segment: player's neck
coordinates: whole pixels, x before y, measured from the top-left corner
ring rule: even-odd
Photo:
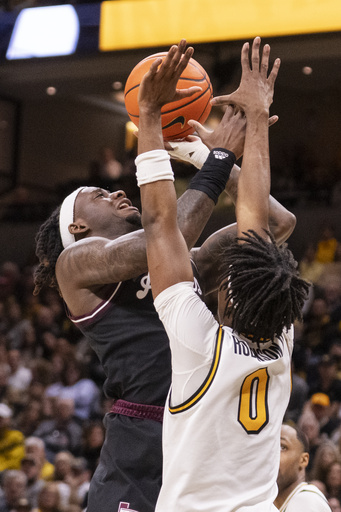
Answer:
[[[303,482],[305,481],[305,476],[302,476],[302,477],[298,479],[290,485],[282,490],[279,490],[278,494],[274,502],[274,504],[279,510],[285,501],[288,497],[294,490],[299,485]]]

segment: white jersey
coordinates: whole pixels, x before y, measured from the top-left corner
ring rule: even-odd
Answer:
[[[324,494],[314,485],[302,482],[295,488],[287,498],[279,510],[279,512],[331,512],[331,509]]]
[[[272,505],[277,493],[276,481],[279,467],[280,447],[280,431],[284,414],[290,397],[290,362],[292,350],[292,331],[261,347],[236,334],[228,327],[221,328],[210,311],[193,290],[193,282],[177,284],[163,291],[155,300],[155,306],[169,336],[172,355],[172,386],[165,410],[163,433],[163,483],[155,512],[266,512],[278,510]]]

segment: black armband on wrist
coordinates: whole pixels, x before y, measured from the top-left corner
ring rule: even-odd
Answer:
[[[199,190],[207,194],[214,202],[216,204],[220,195],[225,188],[227,182],[234,164],[235,164],[236,160],[234,153],[222,148],[213,148],[210,152],[203,166],[192,179],[188,188]]]

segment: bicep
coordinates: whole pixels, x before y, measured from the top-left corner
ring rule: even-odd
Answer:
[[[141,230],[137,232],[120,237],[115,240],[110,240],[98,237],[92,237],[78,242],[63,252],[59,258],[56,268],[56,275],[60,287],[66,286],[70,283],[78,288],[89,288],[93,286],[109,284],[126,280],[136,277],[147,270],[146,246],[144,232]]]

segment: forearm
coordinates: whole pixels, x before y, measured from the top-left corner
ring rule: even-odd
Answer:
[[[204,192],[192,189],[188,189],[184,193],[178,200],[177,205],[177,218],[179,227],[185,239],[188,248],[190,249],[195,245],[214,209],[214,201],[207,196]]]
[[[184,196],[186,203],[179,202],[178,208],[179,212],[178,219],[180,227],[189,248],[193,246],[209,218],[216,203],[220,195],[225,188],[235,161],[235,155],[230,151],[220,148],[215,148],[209,154],[204,164],[191,181],[188,188]]]
[[[162,137],[161,116],[161,110],[156,108],[151,110],[145,107],[140,107],[139,116],[139,126],[138,149],[138,155],[148,151],[159,149],[164,149],[164,142]]]
[[[250,229],[255,231],[264,236],[263,230],[269,228],[269,206],[270,184],[270,165],[269,152],[268,129],[268,111],[265,109],[254,110],[247,113],[247,123],[244,154],[238,187],[238,194],[236,206],[236,213],[238,228],[238,236]]]
[[[270,230],[279,244],[285,242],[294,230],[296,223],[296,218],[294,214],[289,211],[272,196],[270,194],[269,199],[269,224]],[[234,165],[229,179],[225,188],[225,192],[236,205],[237,200],[239,176],[240,176],[240,168],[236,165]]]

